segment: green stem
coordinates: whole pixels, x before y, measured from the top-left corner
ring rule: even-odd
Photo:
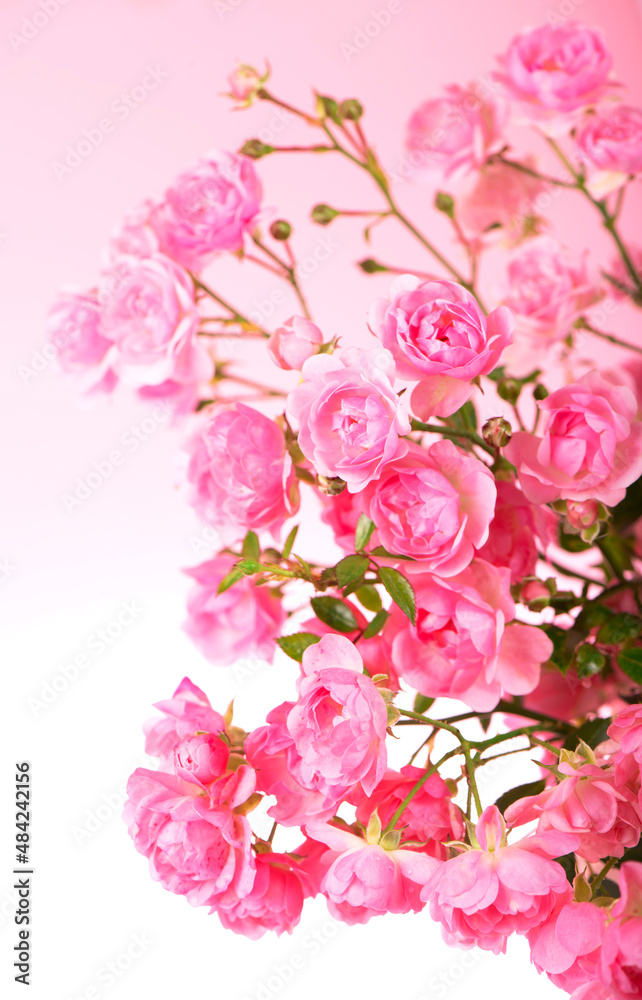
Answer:
[[[495,449],[488,445],[479,435],[472,431],[464,429],[455,430],[442,426],[429,424],[418,420],[412,419],[411,424],[412,430],[435,433],[448,438],[464,438],[471,441],[495,458]]]
[[[252,236],[253,243],[260,249],[282,269],[284,279],[288,281],[292,287],[298,299],[304,315],[307,319],[311,319],[311,314],[305,298],[300,288],[296,274],[296,270],[295,266],[291,266],[263,244],[261,240],[256,236]]]
[[[576,728],[569,723],[538,712],[523,708],[523,707],[501,699],[493,712],[499,712],[550,724],[556,728],[566,731],[570,731]]]
[[[269,337],[269,333],[263,330],[241,313],[234,307],[225,300],[199,279],[190,273],[194,286],[205,293],[229,312],[234,320],[260,332],[265,337]]]
[[[518,171],[532,177],[554,186],[575,190],[577,185],[574,183],[559,180],[528,167],[524,164],[506,158],[499,153],[495,158],[501,163]]]
[[[613,335],[597,329],[593,327],[590,323],[583,319],[577,329],[582,329],[610,343],[623,348],[642,354],[642,347],[624,341]]]
[[[392,831],[401,817],[404,811],[431,775],[435,773],[447,760],[461,753],[462,749],[458,747],[443,755],[435,764],[429,767],[408,794],[395,812],[383,832],[386,833]]]
[[[550,559],[547,559],[548,564],[554,569],[566,576],[574,578],[593,585],[602,586],[602,583],[580,573],[574,570],[572,570]]]
[[[609,857],[604,866],[597,876],[591,881],[592,898],[596,898],[597,890],[608,873],[615,864],[618,859],[614,857]]]

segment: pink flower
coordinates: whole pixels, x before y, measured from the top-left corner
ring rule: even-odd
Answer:
[[[379,844],[370,844],[348,830],[325,824],[307,824],[306,833],[312,838],[326,844],[335,854],[321,884],[321,891],[332,903],[379,912],[406,913],[423,909],[420,897],[421,889],[441,863],[424,853],[407,849],[385,849]]]
[[[339,803],[347,789],[334,785],[330,786],[323,778],[315,774],[311,775],[305,766],[287,726],[289,712],[294,706],[294,702],[285,702],[268,713],[266,726],[259,727],[249,734],[245,742],[246,759],[256,771],[258,786],[266,794],[275,796],[277,801],[268,811],[269,816],[283,826],[299,826],[310,820],[322,822],[331,818],[336,812]]]
[[[523,110],[535,120],[555,119],[596,103],[612,92],[617,85],[609,79],[612,63],[612,59],[599,32],[576,21],[562,21],[562,23],[524,31],[513,38],[507,50],[499,59],[501,70],[497,75],[510,97],[519,102]]]
[[[457,218],[467,236],[482,248],[484,243],[494,239],[499,224],[499,234],[507,239],[513,245],[536,233],[538,228],[538,196],[547,189],[544,182],[501,162],[493,162],[485,165],[480,173],[474,176],[473,182],[457,199]],[[523,162],[527,166],[535,169],[535,161],[528,156]]]
[[[220,582],[230,571],[236,561],[234,557],[222,554],[185,572],[197,582],[188,600],[188,619],[184,627],[186,632],[206,658],[216,665],[225,666],[244,656],[256,654],[265,659],[272,659],[275,648],[274,636],[278,634],[285,619],[285,614],[279,597],[267,587],[257,587],[248,576],[243,578],[222,594],[216,593]]]
[[[415,589],[417,608],[416,624],[412,625],[400,611],[394,610],[389,624],[392,662],[401,677],[426,696],[458,698],[478,711],[488,711],[494,708],[504,693],[523,695],[535,688],[539,680],[540,664],[548,660],[552,651],[552,643],[538,627],[515,622],[505,627],[514,618],[515,606],[510,594],[510,576],[507,569],[496,568],[480,559],[475,559],[462,573],[448,579],[442,579],[425,572],[421,563],[405,563],[404,570]]]
[[[217,735],[202,733],[184,737],[174,748],[174,770],[177,776],[184,781],[191,782],[204,789],[225,773],[230,754],[229,746]]]
[[[434,442],[427,450],[412,444],[406,456],[388,465],[378,481],[369,485],[363,495],[365,511],[377,526],[382,544],[392,553],[409,556],[423,561],[425,569],[443,576],[452,576],[465,568],[488,537],[488,527],[493,515],[496,496],[494,479],[488,467],[475,457],[460,450],[449,440]]]
[[[239,64],[228,77],[230,88],[229,96],[240,102],[240,107],[248,107],[266,82],[269,76],[269,68],[261,75],[252,65]]]
[[[226,151],[214,151],[199,160],[195,166],[179,175],[165,193],[164,200],[154,209],[151,222],[160,242],[162,251],[188,269],[199,271],[217,253],[223,251],[236,251],[242,248],[244,235],[254,227],[260,207],[262,188],[251,159]]]
[[[111,368],[108,353],[113,344],[100,332],[101,310],[96,292],[61,292],[49,313],[47,321],[47,335],[62,372],[81,376],[81,384],[86,391],[111,391],[116,386],[117,378]]]
[[[318,353],[318,348],[323,342],[323,335],[321,331],[315,324],[301,316],[293,316],[275,331],[271,335],[268,342],[268,350],[276,365],[285,370],[300,370],[307,359]]]
[[[269,929],[277,934],[291,933],[300,920],[304,898],[303,883],[297,872],[297,866],[287,854],[266,853],[257,855],[255,860],[256,868],[254,883],[250,892],[229,902],[225,898],[214,902],[214,909],[224,927],[254,940],[260,939]]]
[[[511,342],[512,318],[506,307],[499,307],[486,318],[472,295],[460,285],[451,281],[424,281],[411,275],[402,275],[392,282],[389,299],[378,299],[371,305],[368,324],[396,360],[399,376],[411,380],[422,380],[411,396],[413,411],[422,418],[433,415],[448,416],[469,399],[473,392],[472,380],[493,370],[499,362],[503,349]]]
[[[120,257],[104,276],[99,297],[103,304],[100,333],[114,344],[112,365],[117,374],[126,382],[134,387],[157,386],[169,380],[182,384],[195,384],[209,379],[213,373],[213,362],[207,349],[197,335],[200,320],[194,297],[194,286],[188,274],[170,259],[159,253],[146,258]]]
[[[207,796],[194,793],[196,786],[183,783],[174,775],[138,768],[128,781],[128,798],[124,811],[124,818],[137,851],[149,858],[151,876],[169,891],[185,896],[192,905],[211,905],[225,893],[234,898],[245,896],[252,890],[255,874],[255,865],[251,845],[251,832],[247,819],[232,810],[247,800],[253,789],[253,779],[238,782],[234,795],[225,803],[213,804]],[[251,778],[251,768],[242,768],[246,772]]]
[[[443,96],[425,102],[416,109],[408,123],[406,143],[412,166],[425,170],[437,170],[446,177],[456,172],[469,171],[480,167],[492,153],[497,152],[504,143],[503,130],[506,121],[507,111],[505,104],[489,93],[483,93],[479,84],[470,84],[465,88],[455,84],[446,87]]]
[[[461,810],[452,802],[453,792],[439,774],[435,773],[428,778],[403,812],[398,822],[401,833],[400,845],[403,849],[405,841],[426,841],[425,851],[441,860],[445,860],[447,853],[444,842],[462,839],[465,830]],[[385,828],[402,802],[424,773],[423,769],[406,764],[399,772],[388,770],[372,795],[366,796],[358,785],[352,798],[356,806],[356,819],[367,828],[370,819],[376,808],[381,824]]]
[[[569,848],[569,838],[557,833],[547,837],[530,836],[512,845],[507,844],[503,819],[496,806],[490,806],[482,814],[476,826],[476,845],[440,866],[421,892],[421,899],[430,901],[430,916],[442,923],[442,930],[446,943],[479,947],[497,954],[505,952],[507,937],[513,933],[525,934],[545,921],[560,898],[566,898],[570,891],[563,867],[551,858],[563,855]]]
[[[386,687],[391,690],[399,691],[399,680],[390,661],[389,653],[386,642],[381,633],[369,639],[359,638],[359,651],[366,671],[372,677],[378,674],[387,676]],[[357,622],[357,628],[354,632],[340,633],[352,642],[356,641],[359,635],[367,626],[368,620],[359,606],[351,599],[347,599],[343,602],[350,608]],[[315,617],[302,621],[301,630],[323,637],[329,634],[337,635],[336,631]],[[328,596],[341,596],[338,590],[334,595],[331,591]]]
[[[586,117],[576,136],[579,156],[594,168],[598,168],[598,173],[590,178],[592,189],[598,184],[600,194],[604,194],[626,182],[628,175],[636,174],[642,171],[642,109],[619,104]]]
[[[288,715],[287,728],[302,759],[302,772],[305,780],[317,774],[330,785],[348,786],[360,781],[367,794],[371,793],[384,775],[387,757],[386,747],[387,711],[383,698],[371,680],[362,673],[363,661],[356,647],[345,637],[331,634],[323,637],[318,644],[308,647],[303,656],[302,668],[304,675],[301,681],[299,699]]]
[[[528,933],[528,937],[531,953],[531,960],[539,972],[545,971],[554,984],[570,993],[589,980],[596,979],[601,945],[604,934],[606,915],[605,910],[591,902],[578,902],[561,897],[560,902],[546,921]]]
[[[594,499],[612,507],[624,498],[627,487],[642,474],[642,423],[636,422],[637,404],[632,392],[623,386],[615,386],[596,372],[590,372],[575,383],[559,389],[537,404],[547,416],[540,436],[522,432],[515,433],[505,450],[506,457],[517,467],[520,484],[527,498],[536,503],[545,503],[558,499],[581,500]]]
[[[174,747],[185,737],[193,736],[198,732],[217,734],[225,731],[225,722],[222,715],[213,709],[206,694],[185,677],[177,687],[171,699],[156,703],[154,707],[160,710],[164,717],[151,719],[143,727],[146,738],[145,747],[146,754],[160,759],[160,769],[174,771]]]
[[[601,673],[588,678],[579,679],[576,670],[569,669],[565,675],[560,675],[558,668],[542,670],[540,681],[535,689],[524,697],[524,707],[547,714],[566,721],[580,720],[590,713],[596,713],[601,706],[613,703],[617,698],[617,687],[613,679],[605,678]],[[518,723],[523,726],[523,719]]]
[[[134,209],[127,213],[121,225],[112,235],[109,242],[107,253],[107,262],[110,266],[121,256],[149,257],[160,251],[158,238],[151,223],[152,214],[155,208],[155,203],[147,199]]]
[[[199,515],[207,522],[219,528],[229,541],[235,541],[250,529],[259,530],[263,528],[278,530],[286,519],[297,511],[299,500],[297,484],[291,459],[286,450],[283,432],[275,422],[253,408],[239,402],[208,407],[197,419],[196,428],[187,446],[190,457],[187,476],[191,489],[190,501]]]
[[[288,409],[299,425],[299,447],[320,475],[345,479],[349,492],[359,492],[366,484],[379,477],[386,464],[402,456],[407,450],[407,443],[399,438],[410,432],[410,423],[392,384],[395,374],[392,354],[379,348],[360,353],[356,349],[344,350],[332,355],[323,354],[307,359],[302,368],[303,382],[288,396]]]
[[[624,862],[620,869],[618,882],[621,894],[609,914],[600,957],[599,979],[617,1000],[633,1000],[642,996],[642,863]]]
[[[504,566],[510,568],[512,581],[516,582],[527,576],[534,575],[540,550],[546,550],[547,544],[553,541],[556,518],[550,509],[530,503],[514,483],[498,479],[496,483],[497,495],[494,516],[490,523],[488,539],[478,552],[480,557],[498,567]]]
[[[363,497],[361,493],[350,493],[347,489],[333,497],[319,492],[319,498],[322,505],[321,520],[331,527],[337,544],[347,553],[354,553],[356,527],[360,516],[363,512]],[[367,548],[375,547],[379,544],[377,532],[374,532]]]
[[[619,745],[618,755],[615,759],[622,759],[626,756],[630,756],[642,767],[642,704],[633,704],[622,710],[614,719],[608,729],[608,736]]]
[[[640,838],[642,821],[636,812],[630,796],[615,787],[613,768],[608,766],[602,767],[578,757],[573,763],[562,760],[557,767],[562,779],[557,784],[551,785],[538,795],[521,799],[506,809],[506,820],[510,825],[520,825],[538,819],[537,833],[556,830],[576,837],[576,853],[591,863],[609,856],[621,857],[626,849],[637,844]]]

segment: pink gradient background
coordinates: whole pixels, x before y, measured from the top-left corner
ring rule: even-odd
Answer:
[[[176,432],[161,428],[78,509],[68,514],[61,498],[148,413],[125,393],[103,405],[85,408],[51,366],[25,384],[19,372],[44,345],[44,316],[59,286],[94,282],[107,236],[127,210],[148,194],[159,194],[176,173],[209,147],[237,148],[246,138],[281,124],[269,105],[234,114],[221,94],[236,58],[259,65],[270,58],[275,93],[301,104],[314,87],[340,98],[358,96],[367,109],[366,125],[385,165],[394,170],[400,161],[405,121],[413,107],[451,81],[463,82],[488,72],[514,32],[570,5],[564,0],[404,0],[391,22],[363,51],[349,59],[340,50],[383,4],[362,0],[235,0],[226,13],[206,0],[71,0],[25,45],[15,52],[8,39],[38,7],[36,0],[3,1],[0,11],[0,119],[3,123],[2,192],[0,207],[0,307],[5,355],[2,372],[4,510],[0,535],[0,555],[15,567],[1,589],[3,614],[13,645],[3,661],[11,677],[13,754],[40,760],[41,811],[59,815],[62,825],[40,849],[60,872],[43,874],[41,913],[51,938],[37,996],[48,997],[47,976],[73,961],[63,922],[70,919],[87,953],[78,969],[48,983],[77,997],[102,961],[120,946],[108,933],[133,894],[138,908],[126,918],[164,925],[163,951],[119,990],[119,997],[189,995],[203,984],[203,970],[180,965],[195,940],[205,963],[210,935],[228,963],[257,963],[257,974],[292,946],[270,940],[248,946],[157,888],[148,890],[142,860],[135,856],[118,822],[81,854],[69,840],[70,824],[139,761],[139,728],[151,702],[166,696],[186,671],[211,692],[219,709],[234,692],[233,676],[205,665],[179,631],[185,585],[178,568],[200,560],[189,542],[198,529],[176,486]],[[409,267],[426,268],[431,262],[389,221],[376,231],[372,250],[364,252],[358,223],[346,220],[323,231],[305,221],[315,201],[366,208],[379,206],[374,189],[347,164],[331,157],[274,157],[259,163],[269,205],[294,223],[296,250],[304,258],[328,237],[338,246],[304,285],[315,316],[327,335],[341,334],[346,342],[364,341],[366,307],[388,286],[386,276],[365,277],[350,262],[369,254]],[[134,638],[115,650],[102,672],[86,679],[46,716],[34,720],[25,700],[64,658],[77,651],[85,635],[132,595],[144,595],[151,609]],[[576,16],[603,29],[632,103],[642,103],[641,12],[635,0],[586,0],[576,4]],[[344,936],[324,972],[280,995],[327,996],[333,963],[367,962],[364,985],[392,989],[395,978],[372,967],[371,956],[386,951],[388,919]],[[139,84],[151,64],[169,75],[71,174],[58,181],[51,165],[106,116],[119,94]],[[210,282],[249,312],[271,295],[277,280],[229,261],[213,266]],[[599,260],[608,245],[589,211],[574,194],[563,194],[551,208],[550,218],[573,247],[591,246]],[[447,232],[432,210],[430,190],[406,182],[397,187],[398,198],[439,241]],[[99,894],[87,924],[64,894],[70,871]],[[487,960],[473,974],[481,991],[509,989],[511,968]],[[261,676],[248,695],[246,724],[259,723],[264,702],[275,703],[270,680]],[[423,946],[426,923],[411,919],[396,939],[399,961]],[[562,996],[527,967],[521,950],[524,996]],[[622,305],[615,318],[620,336],[638,337],[639,317]],[[635,239],[640,227],[640,191],[629,197],[624,232]],[[307,136],[295,122],[273,136],[276,143],[295,143]],[[438,969],[457,961],[430,930]],[[218,982],[219,996],[240,997],[231,973]],[[434,994],[415,975],[410,1000]],[[265,324],[285,319],[295,308],[290,299]],[[274,384],[292,385],[292,379],[273,371]],[[104,947],[94,940],[97,926],[105,937]],[[488,270],[486,287],[498,276]]]

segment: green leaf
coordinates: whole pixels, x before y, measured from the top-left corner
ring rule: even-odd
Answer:
[[[588,632],[595,627],[599,627],[609,620],[614,614],[611,610],[603,605],[588,603],[583,609],[577,617],[575,623],[577,627]]]
[[[284,560],[288,559],[290,555],[299,529],[299,525],[295,525],[289,533],[286,540],[283,551],[282,556]]]
[[[379,546],[372,550],[371,551],[371,555],[377,556],[383,558],[388,558],[397,560],[414,561],[411,557],[403,555],[391,553],[382,546]]]
[[[381,610],[382,606],[381,597],[375,586],[371,584],[364,584],[356,590],[355,595],[364,608],[375,613]]]
[[[502,813],[513,803],[523,798],[541,793],[544,789],[546,785],[545,779],[541,779],[535,781],[523,784],[515,787],[502,794],[496,801],[495,804]]]
[[[618,654],[617,659],[618,665],[623,672],[633,680],[636,684],[642,684],[642,647],[634,647],[629,649],[623,650]]]
[[[414,700],[413,711],[419,714],[423,714],[431,707],[435,700],[435,698],[431,698],[419,693],[418,692]]]
[[[555,858],[554,860],[561,865],[564,870],[568,882],[572,885],[576,875],[576,861],[574,852],[569,854]]]
[[[577,639],[574,631],[563,629],[555,625],[551,624],[542,626],[543,631],[546,633],[553,643],[553,650],[549,662],[557,668],[563,674],[565,675],[571,664]]]
[[[283,636],[276,639],[277,644],[289,657],[301,663],[304,651],[310,646],[319,642],[321,637],[312,633],[302,632],[291,635]]]
[[[311,582],[313,581],[313,577],[312,570],[308,562],[304,560],[300,557],[295,554],[294,557],[302,569],[306,579]]]
[[[639,636],[642,631],[642,619],[634,615],[626,613],[621,613],[614,615],[601,626],[597,634],[597,640],[606,645],[620,645]]]
[[[572,553],[585,551],[592,547],[592,545],[584,542],[581,538],[579,534],[569,534],[563,531],[562,526],[560,522],[558,533],[558,545],[564,550]]]
[[[355,534],[355,548],[357,552],[361,551],[367,544],[376,528],[376,526],[373,521],[369,519],[363,512],[359,517],[356,527]]]
[[[257,534],[251,530],[247,532],[247,533],[243,542],[242,550],[243,560],[251,560],[255,562],[259,562],[261,557],[261,552],[259,540]]]
[[[335,567],[337,580],[340,587],[346,587],[362,577],[368,568],[369,564],[368,557],[361,555],[349,555],[342,559]]]
[[[236,565],[221,581],[217,589],[217,594],[221,594],[225,592],[237,582],[243,578],[244,574]]]
[[[590,643],[584,643],[579,646],[576,651],[576,665],[578,677],[583,678],[589,677],[601,672],[606,665],[606,657],[595,646]]]
[[[328,596],[313,597],[310,603],[316,615],[322,622],[338,632],[351,632],[359,627],[353,611],[342,601],[336,598]]]
[[[391,598],[400,608],[414,625],[416,617],[416,603],[415,594],[411,584],[401,572],[391,567],[382,567],[378,568],[381,581]]]
[[[474,404],[469,400],[448,419],[448,424],[460,429],[466,429],[476,431],[478,426],[477,416]]]
[[[374,617],[363,632],[363,638],[367,639],[371,638],[380,633],[390,616],[388,612],[382,609]]]
[[[612,718],[594,718],[586,721],[577,729],[570,733],[565,742],[564,749],[570,750],[574,751],[581,740],[593,749],[607,738],[607,730],[612,721]]]

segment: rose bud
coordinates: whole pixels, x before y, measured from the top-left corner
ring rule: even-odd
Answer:
[[[174,748],[174,765],[177,776],[186,781],[199,785],[204,788],[222,775],[226,769],[230,753],[229,749],[220,737],[214,734],[202,734],[184,737]]]
[[[512,428],[509,422],[502,417],[493,417],[486,421],[482,427],[482,435],[485,442],[495,448],[501,448],[508,444],[512,436]]]
[[[525,581],[520,592],[520,599],[523,604],[527,605],[530,610],[538,612],[542,610],[549,605],[551,596],[551,590],[547,583],[537,578],[532,578]]]
[[[597,501],[593,500],[588,500],[584,501],[567,501],[567,518],[570,525],[578,531],[591,527],[595,524],[599,517],[599,505]]]

